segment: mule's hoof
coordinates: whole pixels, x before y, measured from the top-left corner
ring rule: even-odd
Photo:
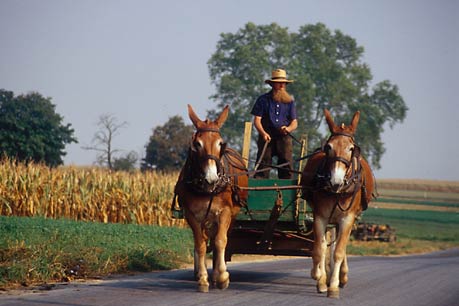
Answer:
[[[317,284],[316,287],[318,293],[323,293],[327,292],[327,286],[324,284]]]
[[[209,285],[198,285],[198,292],[202,292],[205,293],[209,292]]]
[[[217,288],[222,289],[224,289],[228,288],[230,280],[230,276],[229,272],[225,271],[218,276],[216,282],[217,280]]]
[[[224,290],[222,289],[227,289],[229,286],[230,280],[228,279],[225,281],[217,283],[217,286],[218,288]]]
[[[319,280],[321,277],[321,275],[316,271],[313,270],[315,269],[311,269],[310,275],[313,280]]]
[[[340,299],[339,298],[339,289],[333,289],[329,288],[327,292],[327,297],[332,298]]]

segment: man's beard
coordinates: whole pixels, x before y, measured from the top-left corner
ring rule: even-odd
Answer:
[[[274,101],[284,103],[289,103],[293,101],[293,99],[291,95],[284,89],[281,89],[277,90],[273,90],[272,95]]]

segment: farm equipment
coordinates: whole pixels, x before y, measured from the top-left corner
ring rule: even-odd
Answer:
[[[396,236],[395,229],[391,227],[387,224],[378,224],[361,222],[360,221],[350,235],[356,240],[363,241],[375,241],[392,242],[396,241]]]

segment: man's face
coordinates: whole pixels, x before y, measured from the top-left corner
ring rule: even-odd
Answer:
[[[272,82],[272,87],[274,90],[275,91],[282,90],[280,89],[285,89],[286,87],[286,83],[280,82]]]
[[[282,82],[272,82],[271,85],[273,90],[272,91],[272,96],[275,101],[284,103],[288,103],[292,101],[292,97],[289,94],[286,89],[286,84],[288,83]]]

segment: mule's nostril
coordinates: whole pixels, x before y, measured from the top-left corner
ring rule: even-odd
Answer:
[[[333,191],[337,191],[341,186],[341,184],[331,184],[331,187]]]

